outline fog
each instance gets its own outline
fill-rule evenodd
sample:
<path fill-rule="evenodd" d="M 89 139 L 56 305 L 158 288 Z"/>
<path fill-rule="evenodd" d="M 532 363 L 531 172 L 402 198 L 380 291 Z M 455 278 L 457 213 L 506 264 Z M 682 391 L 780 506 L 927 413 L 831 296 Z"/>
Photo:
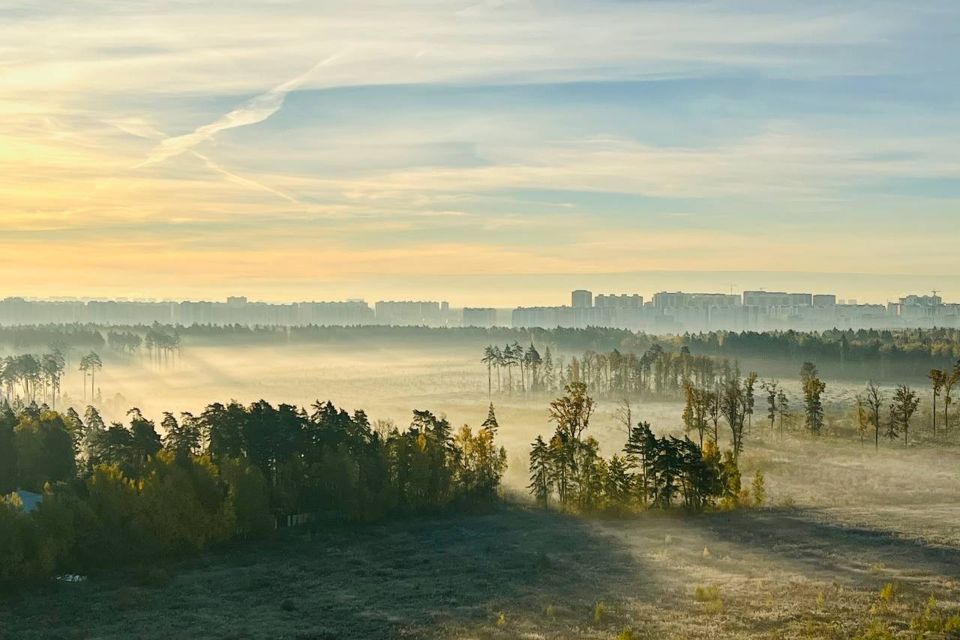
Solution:
<path fill-rule="evenodd" d="M 716 638 L 769 637 L 771 628 L 782 638 L 849 637 L 879 615 L 891 620 L 906 620 L 932 592 L 950 608 L 960 601 L 959 457 L 955 435 L 932 445 L 927 437 L 929 392 L 923 388 L 909 448 L 902 441 L 860 442 L 846 424 L 859 383 L 827 379 L 825 436 L 811 438 L 798 423 L 782 437 L 768 426 L 761 392 L 739 463 L 745 488 L 758 470 L 765 475 L 767 501 L 764 509 L 743 508 L 700 514 L 652 511 L 630 517 L 566 516 L 533 508 L 527 491 L 529 443 L 554 431 L 546 410 L 554 394 L 497 393 L 495 375 L 491 399 L 478 346 L 380 341 L 375 344 L 184 346 L 178 356 L 162 366 L 146 354 L 107 353 L 96 376 L 97 404 L 106 420 L 126 420 L 125 411 L 135 406 L 159 423 L 163 411 L 196 413 L 212 402 L 264 400 L 306 406 L 326 399 L 349 411 L 364 409 L 373 421 L 392 421 L 402 430 L 416 408 L 446 416 L 453 425 L 480 426 L 492 399 L 499 421 L 498 441 L 509 453 L 503 494 L 524 507 L 413 524 L 407 521 L 319 533 L 319 547 L 297 540 L 284 547 L 258 547 L 235 561 L 229 554 L 218 560 L 234 581 L 260 574 L 259 584 L 287 584 L 304 608 L 293 617 L 253 591 L 238 590 L 236 606 L 254 612 L 263 628 L 297 637 L 313 623 L 369 636 L 383 630 L 371 611 L 392 610 L 392 624 L 422 632 L 417 637 L 506 637 L 564 638 L 661 637 Z M 154 620 L 163 602 L 185 602 L 219 613 L 224 605 L 210 581 L 221 575 L 204 562 L 148 598 L 137 598 L 143 616 Z M 626 438 L 616 399 L 600 398 L 587 434 L 597 439 L 604 457 L 619 452 Z M 679 401 L 634 401 L 633 421 L 649 421 L 657 434 L 683 434 Z M 75 352 L 67 366 L 59 408 L 86 406 Z M 119 597 L 111 585 L 99 585 L 76 610 L 86 626 L 102 624 L 85 613 Z M 890 583 L 903 595 L 877 613 L 877 593 Z M 781 379 L 795 412 L 800 414 L 799 379 Z M 447 596 L 438 609 L 421 596 L 440 589 Z M 184 633 L 175 619 L 165 619 L 170 638 Z M 336 603 L 337 613 L 312 609 L 314 601 Z M 721 447 L 730 446 L 726 427 L 721 421 Z M 643 634 L 616 636 L 621 629 L 643 630 Z M 324 576 L 321 580 L 303 584 L 305 574 Z"/>
<path fill-rule="evenodd" d="M 518 497 L 526 497 L 528 449 L 538 434 L 548 438 L 553 431 L 547 412 L 551 394 L 497 394 L 487 397 L 487 372 L 473 346 L 394 346 L 382 342 L 373 348 L 355 345 L 212 346 L 188 345 L 172 363 L 161 366 L 142 356 L 110 356 L 95 380 L 102 399 L 97 403 L 106 420 L 124 420 L 126 411 L 135 406 L 158 423 L 163 411 L 199 413 L 208 403 L 235 400 L 246 404 L 260 399 L 303 406 L 327 400 L 349 411 L 364 409 L 372 421 L 392 421 L 402 430 L 414 409 L 426 409 L 447 417 L 455 427 L 465 424 L 478 427 L 493 400 L 501 428 L 497 437 L 508 452 L 507 490 Z M 953 503 L 960 489 L 960 452 L 953 448 L 923 446 L 904 448 L 902 441 L 882 441 L 878 453 L 869 438 L 862 446 L 852 435 L 814 439 L 801 433 L 788 433 L 783 441 L 766 426 L 764 401 L 758 392 L 757 409 L 741 463 L 745 485 L 758 468 L 766 474 L 769 498 L 773 504 L 828 510 L 832 519 L 880 524 L 904 532 L 925 531 L 924 536 L 960 541 L 960 532 L 945 520 L 960 515 L 960 509 L 936 507 Z M 617 400 L 599 398 L 589 433 L 599 441 L 604 456 L 619 452 L 627 436 L 615 415 Z M 680 402 L 633 402 L 633 419 L 649 421 L 657 433 L 683 434 Z M 848 419 L 859 385 L 829 379 L 825 399 L 829 424 Z M 84 407 L 80 374 L 72 371 L 65 380 L 62 406 Z M 914 433 L 921 434 L 928 428 L 928 394 L 924 394 L 920 410 L 914 420 Z M 780 380 L 792 392 L 795 411 L 800 412 L 798 380 Z M 727 446 L 727 435 L 721 423 L 721 446 Z M 931 535 L 928 523 L 945 525 Z"/>

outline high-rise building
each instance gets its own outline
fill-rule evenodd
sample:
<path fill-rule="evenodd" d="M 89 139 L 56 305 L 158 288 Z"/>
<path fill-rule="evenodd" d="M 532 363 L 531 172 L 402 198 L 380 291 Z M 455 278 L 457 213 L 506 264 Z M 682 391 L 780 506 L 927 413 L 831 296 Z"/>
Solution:
<path fill-rule="evenodd" d="M 598 308 L 609 309 L 639 309 L 643 307 L 644 302 L 644 298 L 638 294 L 598 294 L 595 299 L 594 306 Z"/>
<path fill-rule="evenodd" d="M 746 306 L 766 308 L 789 307 L 808 307 L 813 305 L 813 296 L 809 293 L 795 293 L 760 291 L 743 291 L 743 305 Z"/>
<path fill-rule="evenodd" d="M 376 320 L 378 324 L 405 326 L 438 326 L 442 325 L 441 303 L 436 301 L 379 301 L 375 303 Z"/>
<path fill-rule="evenodd" d="M 495 308 L 465 308 L 463 310 L 462 326 L 467 327 L 476 327 L 489 328 L 495 326 L 497 322 L 497 312 Z"/>
<path fill-rule="evenodd" d="M 571 306 L 574 308 L 589 308 L 593 307 L 593 295 L 591 291 L 585 290 L 576 290 L 571 292 Z"/>

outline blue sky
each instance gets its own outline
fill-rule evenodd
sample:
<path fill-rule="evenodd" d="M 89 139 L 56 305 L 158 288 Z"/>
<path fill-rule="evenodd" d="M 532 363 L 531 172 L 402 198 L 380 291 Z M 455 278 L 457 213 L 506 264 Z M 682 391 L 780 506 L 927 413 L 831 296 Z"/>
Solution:
<path fill-rule="evenodd" d="M 820 1 L 370 2 L 0 2 L 0 206 L 0 294 L 218 298 L 233 292 L 269 300 L 444 296 L 455 304 L 510 304 L 559 302 L 573 285 L 650 293 L 663 288 L 728 288 L 734 277 L 739 288 L 831 287 L 843 297 L 884 301 L 913 286 L 960 299 L 957 204 L 960 193 L 960 6 L 953 2 Z"/>

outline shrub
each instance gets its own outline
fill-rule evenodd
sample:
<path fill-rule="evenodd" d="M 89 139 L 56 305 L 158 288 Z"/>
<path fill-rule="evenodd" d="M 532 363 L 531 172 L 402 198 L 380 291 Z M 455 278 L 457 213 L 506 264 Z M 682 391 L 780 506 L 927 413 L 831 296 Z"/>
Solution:
<path fill-rule="evenodd" d="M 698 602 L 704 603 L 704 611 L 709 614 L 714 615 L 723 611 L 723 603 L 718 586 L 701 587 L 697 586 L 694 592 L 694 599 Z"/>
<path fill-rule="evenodd" d="M 593 615 L 595 623 L 601 623 L 606 614 L 607 610 L 605 605 L 602 601 L 595 604 Z"/>
<path fill-rule="evenodd" d="M 895 582 L 888 583 L 880 590 L 879 595 L 881 602 L 888 603 L 892 602 L 900 592 L 900 586 Z"/>
<path fill-rule="evenodd" d="M 694 597 L 697 602 L 707 602 L 720 599 L 720 594 L 718 586 L 711 586 L 707 587 L 697 586 L 694 593 Z"/>
<path fill-rule="evenodd" d="M 754 505 L 757 507 L 762 507 L 766 500 L 765 479 L 763 472 L 761 470 L 757 470 L 754 476 L 752 484 L 752 490 Z"/>
<path fill-rule="evenodd" d="M 918 638 L 925 638 L 932 634 L 944 634 L 948 637 L 960 637 L 960 615 L 946 616 L 940 612 L 936 598 L 931 595 L 923 611 L 917 616 L 911 620 L 910 628 Z"/>
<path fill-rule="evenodd" d="M 895 636 L 889 628 L 886 623 L 881 620 L 873 620 L 869 626 L 860 634 L 855 637 L 855 640 L 894 640 Z"/>

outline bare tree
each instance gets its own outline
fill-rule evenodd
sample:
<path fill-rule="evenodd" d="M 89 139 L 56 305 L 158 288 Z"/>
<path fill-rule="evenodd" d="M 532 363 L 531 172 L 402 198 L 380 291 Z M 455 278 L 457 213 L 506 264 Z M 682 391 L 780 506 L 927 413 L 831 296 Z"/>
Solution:
<path fill-rule="evenodd" d="M 873 425 L 875 433 L 875 448 L 879 449 L 880 415 L 884 401 L 883 395 L 879 388 L 873 381 L 869 382 L 864 394 L 864 400 L 871 424 Z"/>

